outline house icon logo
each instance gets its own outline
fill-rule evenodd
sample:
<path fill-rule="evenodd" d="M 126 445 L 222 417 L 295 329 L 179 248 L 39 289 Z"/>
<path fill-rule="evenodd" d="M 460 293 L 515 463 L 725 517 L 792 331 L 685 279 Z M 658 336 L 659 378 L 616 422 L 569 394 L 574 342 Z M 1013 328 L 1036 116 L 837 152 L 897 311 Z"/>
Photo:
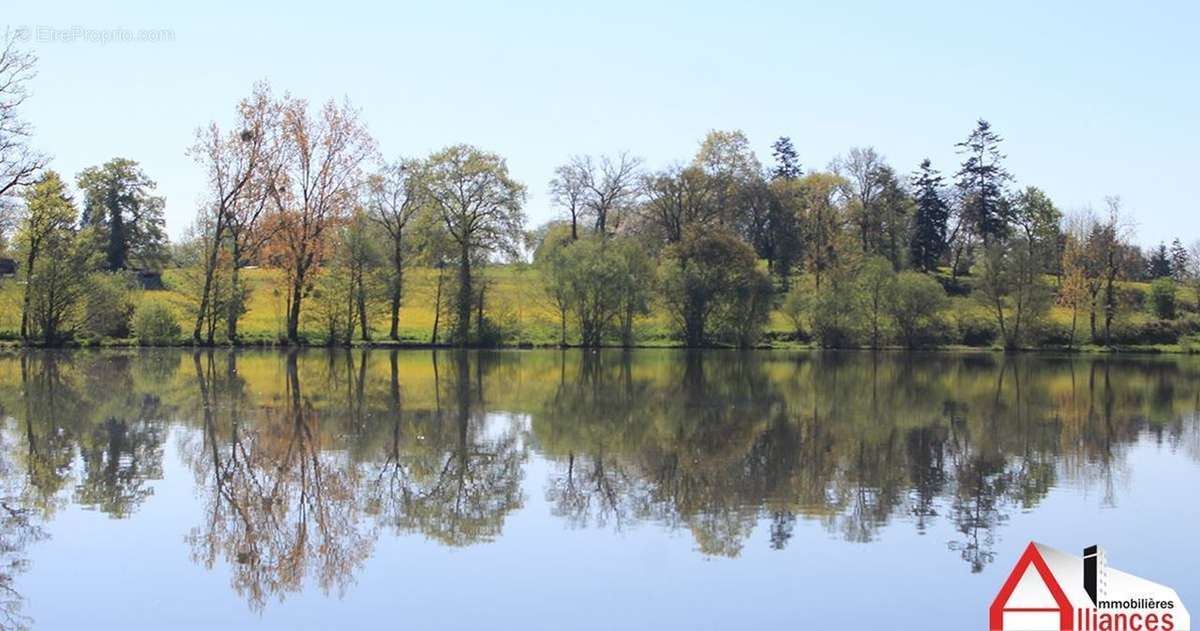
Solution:
<path fill-rule="evenodd" d="M 1017 562 L 989 609 L 989 628 L 993 631 L 1190 631 L 1190 615 L 1173 589 L 1108 567 L 1104 552 L 1098 545 L 1085 548 L 1083 557 L 1074 556 L 1032 541 Z"/>

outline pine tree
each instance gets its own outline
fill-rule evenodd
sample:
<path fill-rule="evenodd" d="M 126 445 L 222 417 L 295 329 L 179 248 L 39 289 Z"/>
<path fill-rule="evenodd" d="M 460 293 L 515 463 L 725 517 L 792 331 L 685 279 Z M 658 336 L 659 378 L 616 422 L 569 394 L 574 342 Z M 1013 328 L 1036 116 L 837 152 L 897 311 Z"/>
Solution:
<path fill-rule="evenodd" d="M 1150 279 L 1156 279 L 1170 277 L 1172 270 L 1169 252 L 1165 244 L 1161 243 L 1151 252 L 1147 265 L 1147 271 Z"/>
<path fill-rule="evenodd" d="M 913 222 L 912 237 L 910 243 L 911 262 L 914 268 L 926 271 L 932 271 L 936 268 L 946 248 L 947 226 L 949 209 L 940 192 L 943 179 L 940 173 L 932 167 L 929 159 L 925 159 L 921 163 L 918 171 L 911 176 L 916 206 Z"/>
<path fill-rule="evenodd" d="M 1005 196 L 1005 185 L 1013 178 L 1002 165 L 1005 155 L 1001 153 L 999 148 L 1002 138 L 992 130 L 987 120 L 980 119 L 976 127 L 965 141 L 956 144 L 959 153 L 967 156 L 956 176 L 958 186 L 963 194 L 965 216 L 975 234 L 987 245 L 1007 236 L 1009 229 L 1009 211 Z"/>
<path fill-rule="evenodd" d="M 771 179 L 798 179 L 803 173 L 797 154 L 789 137 L 784 136 L 776 140 L 772 147 L 772 155 L 776 163 L 771 172 Z"/>
<path fill-rule="evenodd" d="M 1174 279 L 1181 282 L 1187 279 L 1191 262 L 1191 256 L 1179 238 L 1175 238 L 1172 243 L 1170 251 L 1170 260 L 1171 274 Z"/>

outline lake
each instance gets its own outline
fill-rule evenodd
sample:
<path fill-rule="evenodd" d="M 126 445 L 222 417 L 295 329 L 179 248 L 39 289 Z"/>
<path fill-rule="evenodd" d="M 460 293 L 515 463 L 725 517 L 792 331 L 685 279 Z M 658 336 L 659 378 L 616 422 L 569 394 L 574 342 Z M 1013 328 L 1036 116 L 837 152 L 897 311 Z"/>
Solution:
<path fill-rule="evenodd" d="M 239 351 L 192 352 L 174 349 L 0 354 L 0 626 L 44 629 L 197 627 L 475 629 L 985 628 L 987 607 L 1030 539 L 1072 552 L 1099 542 L 1116 567 L 1174 587 L 1186 602 L 1199 603 L 1196 488 L 1200 486 L 1200 359 L 1182 357 L 704 351 Z"/>

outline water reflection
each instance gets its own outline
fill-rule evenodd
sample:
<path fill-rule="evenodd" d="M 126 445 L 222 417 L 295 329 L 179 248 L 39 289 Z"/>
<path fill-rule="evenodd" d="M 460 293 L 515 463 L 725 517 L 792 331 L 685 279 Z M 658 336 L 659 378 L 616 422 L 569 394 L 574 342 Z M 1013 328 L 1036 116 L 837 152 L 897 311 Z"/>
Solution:
<path fill-rule="evenodd" d="M 0 405 L 9 420 L 0 448 L 0 626 L 22 625 L 18 577 L 45 523 L 66 506 L 86 507 L 119 519 L 136 519 L 163 475 L 164 448 L 175 448 L 192 474 L 203 517 L 185 536 L 193 561 L 215 571 L 228 567 L 233 588 L 254 610 L 313 585 L 330 594 L 348 589 L 382 537 L 418 535 L 451 547 L 481 544 L 502 537 L 506 520 L 530 502 L 523 489 L 535 489 L 564 527 L 620 530 L 646 523 L 688 532 L 702 555 L 738 557 L 755 529 L 768 529 L 771 548 L 787 548 L 799 520 L 815 522 L 846 542 L 876 542 L 884 526 L 901 521 L 921 534 L 937 523 L 953 523 L 955 536 L 946 546 L 977 573 L 993 560 L 993 546 L 1010 514 L 1035 509 L 1053 487 L 1099 489 L 1104 502 L 1117 505 L 1127 449 L 1140 439 L 1171 443 L 1196 459 L 1200 449 L 1193 426 L 1200 397 L 1200 363 L 1193 359 L 974 355 L 812 354 L 671 351 L 439 353 L 382 351 L 226 352 L 32 353 L 0 357 Z M 524 479 L 532 458 L 549 462 L 545 479 Z"/>

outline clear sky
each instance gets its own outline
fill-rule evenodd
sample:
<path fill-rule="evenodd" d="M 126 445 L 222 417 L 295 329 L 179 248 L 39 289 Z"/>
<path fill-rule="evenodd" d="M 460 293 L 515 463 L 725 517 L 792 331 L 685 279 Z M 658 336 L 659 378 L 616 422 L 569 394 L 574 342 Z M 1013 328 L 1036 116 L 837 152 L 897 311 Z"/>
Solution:
<path fill-rule="evenodd" d="M 1066 211 L 1103 204 L 1104 196 L 1119 193 L 1136 219 L 1138 242 L 1200 238 L 1195 187 L 1200 168 L 1196 144 L 1200 139 L 1200 3 L 938 2 L 493 2 L 369 3 L 344 0 L 313 2 L 11 2 L 0 19 L 31 30 L 29 45 L 41 60 L 26 115 L 36 127 L 36 147 L 53 155 L 53 167 L 68 175 L 118 155 L 138 160 L 166 197 L 169 233 L 179 235 L 192 217 L 202 184 L 199 170 L 184 154 L 196 127 L 210 120 L 230 121 L 234 105 L 259 79 L 313 101 L 347 97 L 358 107 L 386 157 L 419 156 L 451 143 L 468 142 L 507 156 L 512 174 L 529 186 L 530 224 L 553 217 L 544 189 L 554 167 L 573 153 L 634 152 L 654 167 L 689 158 L 708 129 L 743 129 L 765 163 L 774 137 L 790 135 L 806 168 L 821 167 L 852 146 L 875 146 L 900 172 L 909 173 L 925 155 L 948 174 L 958 166 L 953 146 L 983 116 L 1004 136 L 1010 169 L 1021 184 L 1040 185 Z M 173 41 L 117 42 L 47 39 L 48 29 L 74 29 L 168 29 Z"/>

